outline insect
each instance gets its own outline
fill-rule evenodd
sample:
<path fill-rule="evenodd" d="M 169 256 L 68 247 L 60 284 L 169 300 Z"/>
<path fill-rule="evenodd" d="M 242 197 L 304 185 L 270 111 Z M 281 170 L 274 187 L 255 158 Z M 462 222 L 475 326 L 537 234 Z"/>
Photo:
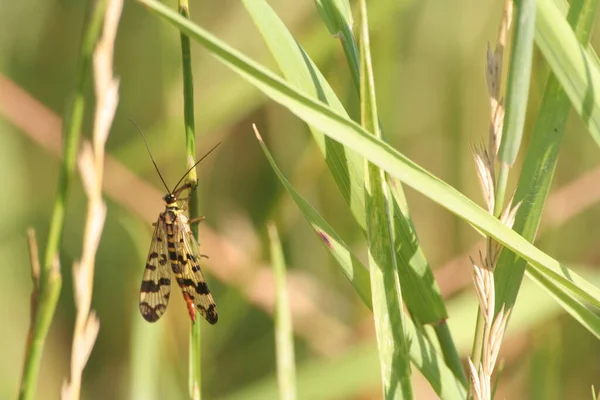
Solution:
<path fill-rule="evenodd" d="M 154 225 L 154 231 L 140 289 L 139 309 L 143 317 L 150 322 L 156 322 L 165 312 L 169 301 L 171 288 L 171 271 L 182 292 L 192 323 L 196 318 L 196 309 L 210 324 L 215 324 L 218 320 L 217 307 L 207 285 L 198 262 L 202 256 L 199 252 L 199 246 L 191 231 L 188 218 L 178 204 L 180 194 L 192 186 L 188 183 L 178 187 L 191 170 L 214 150 L 220 143 L 215 146 L 189 169 L 179 181 L 173 190 L 169 190 L 150 152 L 149 146 L 144 138 L 149 154 L 161 180 L 168 193 L 163 197 L 165 208 Z"/>

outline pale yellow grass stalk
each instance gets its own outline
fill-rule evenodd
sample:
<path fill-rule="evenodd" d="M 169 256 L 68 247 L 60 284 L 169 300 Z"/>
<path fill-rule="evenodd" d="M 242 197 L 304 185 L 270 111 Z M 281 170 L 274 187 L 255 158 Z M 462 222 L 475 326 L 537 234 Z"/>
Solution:
<path fill-rule="evenodd" d="M 96 108 L 92 145 L 84 141 L 78 160 L 78 164 L 85 192 L 88 199 L 88 205 L 81 260 L 73 264 L 73 274 L 75 301 L 77 309 L 72 346 L 71 361 L 70 382 L 63 382 L 61 398 L 74 400 L 79 399 L 80 395 L 82 373 L 93 348 L 100 326 L 94 311 L 90 311 L 95 263 L 95 257 L 101 236 L 106 214 L 106 206 L 102 199 L 102 189 L 105 145 L 118 102 L 118 80 L 113 77 L 112 70 L 114 42 L 122 7 L 122 0 L 108 0 L 102 35 L 96 47 L 93 57 L 94 78 L 96 98 Z"/>
<path fill-rule="evenodd" d="M 477 263 L 472 260 L 474 285 L 479 302 L 480 312 L 483 317 L 483 334 L 481 350 L 481 362 L 477 365 L 470 359 L 468 360 L 470 373 L 471 393 L 475 400 L 491 400 L 493 395 L 492 390 L 492 376 L 510 313 L 502 307 L 498 315 L 494 316 L 495 306 L 495 292 L 493 272 L 501 249 L 500 245 L 491 238 L 486 238 L 486 254 L 481 254 Z M 496 159 L 501 140 L 505 110 L 500 94 L 503 54 L 506 43 L 507 32 L 510 28 L 512 12 L 512 0 L 507 0 L 499 30 L 498 43 L 493 53 L 488 44 L 486 75 L 490 100 L 490 123 L 488 143 L 488 149 L 484 145 L 476 146 L 472 148 L 479 180 L 488 212 L 494 215 L 496 190 L 495 171 Z M 500 217 L 501 221 L 509 227 L 513 224 L 518 206 L 512 207 L 512 198 Z"/>

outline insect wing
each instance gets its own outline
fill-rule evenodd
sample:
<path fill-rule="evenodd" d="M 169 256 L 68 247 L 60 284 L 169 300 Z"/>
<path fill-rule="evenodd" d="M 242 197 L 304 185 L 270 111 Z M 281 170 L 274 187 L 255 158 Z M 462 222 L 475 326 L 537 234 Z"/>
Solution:
<path fill-rule="evenodd" d="M 199 252 L 199 246 L 190 229 L 187 218 L 181 214 L 177 220 L 176 229 L 176 242 L 178 246 L 178 251 L 181 256 L 182 272 L 182 281 L 177 280 L 183 291 L 185 300 L 191 299 L 200 313 L 209 323 L 214 324 L 218 321 L 218 315 L 216 305 L 204 278 L 199 263 L 201 256 Z"/>
<path fill-rule="evenodd" d="M 144 273 L 141 285 L 139 307 L 142 315 L 148 322 L 155 322 L 163 315 L 166 310 L 170 296 L 171 284 L 171 274 L 167 256 L 168 252 L 166 234 L 166 224 L 161 214 L 156 224 Z"/>

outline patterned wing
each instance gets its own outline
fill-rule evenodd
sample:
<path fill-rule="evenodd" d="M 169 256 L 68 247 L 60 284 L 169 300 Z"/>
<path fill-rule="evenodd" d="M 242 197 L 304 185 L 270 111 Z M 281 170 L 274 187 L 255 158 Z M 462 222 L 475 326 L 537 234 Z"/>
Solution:
<path fill-rule="evenodd" d="M 167 307 L 170 295 L 171 273 L 169 269 L 166 233 L 166 224 L 162 215 L 157 221 L 152 239 L 148 257 L 141 285 L 139 307 L 142 315 L 148 322 L 155 322 L 163 315 Z"/>
<path fill-rule="evenodd" d="M 218 319 L 217 307 L 204 278 L 199 263 L 201 256 L 199 252 L 199 246 L 190 229 L 187 218 L 180 213 L 174 226 L 174 231 L 175 243 L 177 248 L 178 260 L 181 266 L 180 270 L 180 274 L 175 273 L 177 281 L 183 292 L 184 298 L 188 304 L 192 320 L 195 320 L 195 315 L 191 303 L 193 303 L 203 317 L 211 324 L 217 323 Z"/>

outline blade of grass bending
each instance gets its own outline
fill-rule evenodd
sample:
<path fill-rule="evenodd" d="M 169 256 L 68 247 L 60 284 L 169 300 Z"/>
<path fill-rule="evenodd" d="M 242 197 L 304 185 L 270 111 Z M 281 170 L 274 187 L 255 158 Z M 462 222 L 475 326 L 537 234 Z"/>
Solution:
<path fill-rule="evenodd" d="M 330 86 L 310 58 L 292 36 L 283 23 L 265 1 L 251 0 L 244 3 L 288 82 L 307 93 L 324 101 L 341 114 L 348 118 L 345 110 Z M 406 208 L 399 206 L 403 213 L 394 212 L 397 217 L 395 239 L 398 256 L 402 261 L 400 265 L 402 278 L 407 281 L 408 290 L 403 291 L 404 299 L 412 313 L 423 323 L 438 323 L 447 317 L 443 301 L 431 270 L 420 246 Z M 336 182 L 349 182 L 351 190 L 347 193 L 352 197 L 355 193 L 361 196 L 362 200 L 349 203 L 354 216 L 361 227 L 365 227 L 363 158 L 348 157 L 348 168 L 336 168 L 334 161 L 337 153 L 326 151 L 324 157 Z M 323 133 L 309 125 L 318 144 L 322 140 Z M 347 157 L 355 153 L 345 149 Z M 402 192 L 393 187 L 391 192 Z M 342 193 L 346 190 L 343 186 L 339 186 Z"/>
<path fill-rule="evenodd" d="M 339 236 L 313 208 L 298 194 L 290 183 L 280 171 L 255 127 L 255 132 L 260 145 L 266 157 L 274 171 L 299 208 L 301 212 L 336 259 L 367 306 L 371 309 L 371 300 L 369 278 L 369 274 L 367 270 L 353 254 Z M 466 391 L 461 381 L 456 378 L 453 372 L 444 364 L 443 359 L 429 341 L 428 337 L 418 330 L 409 318 L 405 318 L 406 324 L 406 334 L 408 338 L 409 354 L 410 359 L 432 386 L 438 395 L 444 399 L 463 399 Z M 306 396 L 299 386 L 299 398 L 312 398 Z"/>
<path fill-rule="evenodd" d="M 404 330 L 404 319 L 402 295 L 402 287 L 399 275 L 393 236 L 395 218 L 393 214 L 392 199 L 385 177 L 385 172 L 369 162 L 365 160 L 365 199 L 367 223 L 368 255 L 374 318 L 381 372 L 384 399 L 412 399 L 411 371 L 408 355 L 408 345 Z M 368 28 L 367 8 L 365 0 L 359 1 L 360 19 L 359 29 L 360 35 L 360 64 L 361 124 L 365 129 L 381 139 L 379 127 Z"/>
<path fill-rule="evenodd" d="M 455 189 L 431 174 L 388 145 L 366 132 L 358 125 L 319 102 L 300 93 L 274 74 L 233 49 L 200 27 L 182 18 L 155 0 L 138 0 L 151 10 L 162 16 L 196 40 L 228 67 L 276 101 L 310 124 L 314 125 L 327 135 L 353 149 L 390 174 L 468 222 L 477 230 L 492 237 L 530 262 L 529 268 L 537 269 L 575 296 L 579 296 L 595 306 L 600 307 L 600 290 L 560 263 L 528 242 Z"/>
<path fill-rule="evenodd" d="M 63 127 L 64 142 L 63 149 L 64 156 L 60 167 L 57 191 L 50 224 L 44 259 L 40 273 L 39 290 L 36 303 L 32 308 L 31 325 L 26 350 L 19 399 L 24 400 L 32 399 L 35 394 L 36 381 L 38 376 L 44 344 L 56 307 L 62 283 L 58 254 L 61 243 L 68 196 L 79 147 L 79 142 L 86 101 L 85 95 L 91 75 L 91 64 L 94 48 L 100 34 L 106 7 L 106 0 L 88 2 L 88 14 L 83 33 L 80 51 L 76 85 L 73 95 L 66 108 Z"/>
<path fill-rule="evenodd" d="M 187 163 L 187 169 L 192 168 L 195 162 L 195 131 L 194 108 L 194 92 L 190 40 L 188 36 L 181 32 L 180 36 L 182 59 L 183 95 L 185 136 Z M 189 347 L 188 389 L 190 398 L 196 400 L 201 399 L 201 325 L 199 319 L 196 322 L 191 324 Z M 187 175 L 186 182 L 190 183 L 191 187 L 189 195 L 189 214 L 190 220 L 200 217 L 198 196 L 196 192 L 197 182 L 197 175 L 194 167 Z M 189 5 L 188 0 L 178 0 L 178 9 L 181 16 L 187 19 L 190 19 Z M 190 226 L 193 236 L 200 242 L 198 235 L 198 226 L 196 222 Z"/>
<path fill-rule="evenodd" d="M 271 260 L 274 272 L 276 291 L 275 328 L 277 363 L 277 375 L 279 391 L 279 399 L 286 400 L 296 400 L 296 385 L 294 347 L 292 324 L 289 303 L 286 281 L 286 269 L 284 256 L 276 226 L 272 222 L 268 225 L 271 253 Z"/>
<path fill-rule="evenodd" d="M 341 238 L 305 199 L 301 197 L 279 169 L 262 139 L 256 127 L 254 127 L 255 133 L 262 149 L 273 170 L 298 207 L 321 240 L 331 253 L 365 305 L 372 310 L 371 299 L 370 279 L 368 269 L 354 255 Z"/>
<path fill-rule="evenodd" d="M 515 194 L 514 204 L 521 202 L 512 228 L 530 242 L 535 239 L 558 159 L 558 153 L 564 136 L 567 119 L 571 106 L 569 99 L 556 76 L 551 73 L 546 84 L 537 118 L 533 129 L 532 138 L 527 151 Z M 504 303 L 511 307 L 515 302 L 526 266 L 526 261 L 511 251 L 503 251 L 499 258 L 495 275 L 496 313 Z M 577 6 L 572 6 L 567 17 L 575 32 L 577 38 L 584 46 L 588 42 L 598 6 L 599 0 L 585 0 Z"/>

